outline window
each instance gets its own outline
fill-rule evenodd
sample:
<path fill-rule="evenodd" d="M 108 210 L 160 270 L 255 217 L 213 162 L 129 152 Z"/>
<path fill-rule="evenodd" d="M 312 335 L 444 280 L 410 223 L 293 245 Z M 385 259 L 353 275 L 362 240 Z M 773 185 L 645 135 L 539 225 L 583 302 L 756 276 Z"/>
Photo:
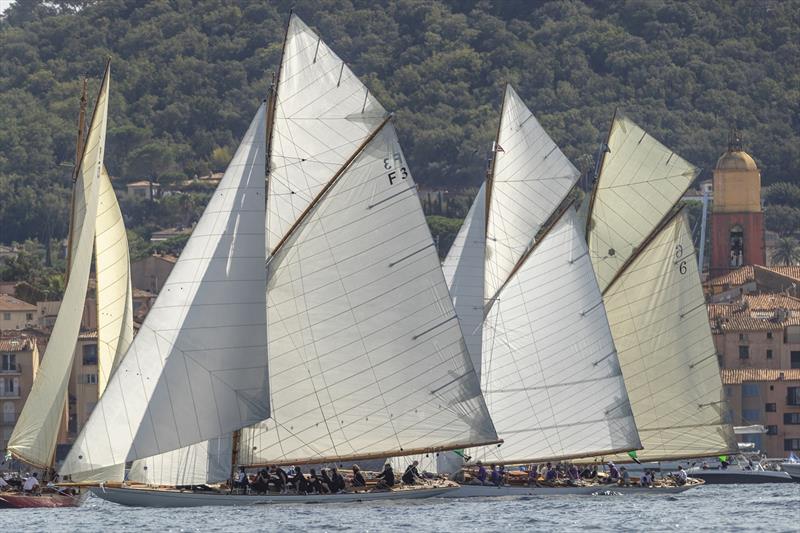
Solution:
<path fill-rule="evenodd" d="M 0 362 L 0 370 L 5 371 L 17 371 L 16 360 L 16 354 L 12 353 L 3 353 Z"/>
<path fill-rule="evenodd" d="M 741 333 L 739 333 L 739 337 L 738 335 L 740 341 L 746 340 L 745 339 L 745 335 Z"/>
<path fill-rule="evenodd" d="M 742 397 L 755 397 L 759 396 L 759 388 L 758 384 L 754 383 L 742 383 Z"/>
<path fill-rule="evenodd" d="M 758 424 L 761 418 L 759 409 L 742 409 L 742 423 L 745 425 Z"/>
<path fill-rule="evenodd" d="M 11 313 L 9 312 L 4 312 L 3 315 L 3 319 L 6 321 L 10 321 L 11 319 Z"/>
<path fill-rule="evenodd" d="M 778 434 L 778 430 L 777 425 L 767 425 L 766 427 L 767 433 L 765 434 L 770 435 L 776 435 Z"/>
<path fill-rule="evenodd" d="M 784 451 L 796 451 L 800 450 L 800 438 L 796 438 L 792 439 L 784 439 Z"/>
<path fill-rule="evenodd" d="M 739 358 L 742 359 L 748 359 L 749 357 L 749 346 L 741 345 L 739 347 Z"/>
<path fill-rule="evenodd" d="M 98 361 L 97 350 L 97 344 L 85 344 L 82 349 L 83 365 L 97 365 Z"/>
<path fill-rule="evenodd" d="M 777 411 L 776 407 L 776 403 L 766 403 L 765 406 L 765 411 L 768 412 L 775 412 Z"/>
<path fill-rule="evenodd" d="M 730 231 L 730 267 L 741 267 L 744 263 L 744 259 L 743 255 L 744 247 L 743 240 L 744 242 L 743 228 L 739 225 L 734 225 Z"/>
<path fill-rule="evenodd" d="M 788 425 L 800 425 L 800 413 L 784 413 L 783 422 Z"/>
<path fill-rule="evenodd" d="M 79 381 L 82 384 L 97 384 L 97 374 L 91 373 L 87 373 L 89 374 L 81 374 Z"/>
<path fill-rule="evenodd" d="M 790 368 L 793 369 L 800 369 L 800 351 L 791 351 L 790 356 Z"/>
<path fill-rule="evenodd" d="M 766 335 L 767 339 L 771 339 L 773 338 L 773 334 L 770 330 Z"/>
<path fill-rule="evenodd" d="M 787 404 L 794 406 L 800 406 L 800 387 L 787 387 Z"/>
<path fill-rule="evenodd" d="M 773 357 L 773 350 L 769 349 L 767 350 L 766 351 L 766 358 L 768 359 L 772 359 Z"/>
<path fill-rule="evenodd" d="M 12 424 L 16 421 L 15 414 L 15 407 L 14 402 L 8 401 L 3 403 L 3 422 L 8 424 L 8 423 Z"/>

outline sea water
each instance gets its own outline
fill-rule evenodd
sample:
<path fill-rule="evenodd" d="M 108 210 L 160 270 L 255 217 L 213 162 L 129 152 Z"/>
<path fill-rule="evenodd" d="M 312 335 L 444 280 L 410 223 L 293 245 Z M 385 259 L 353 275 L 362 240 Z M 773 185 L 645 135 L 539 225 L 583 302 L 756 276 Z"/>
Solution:
<path fill-rule="evenodd" d="M 343 531 L 499 531 L 505 533 L 525 531 L 696 531 L 760 531 L 779 532 L 800 531 L 800 483 L 759 485 L 716 485 L 700 487 L 677 495 L 550 496 L 517 498 L 432 499 L 389 503 L 307 504 L 278 504 L 239 508 L 213 507 L 182 509 L 127 508 L 91 496 L 81 508 L 8 510 L 0 511 L 2 531 L 93 532 L 149 531 L 206 532 L 304 531 L 308 532 Z"/>

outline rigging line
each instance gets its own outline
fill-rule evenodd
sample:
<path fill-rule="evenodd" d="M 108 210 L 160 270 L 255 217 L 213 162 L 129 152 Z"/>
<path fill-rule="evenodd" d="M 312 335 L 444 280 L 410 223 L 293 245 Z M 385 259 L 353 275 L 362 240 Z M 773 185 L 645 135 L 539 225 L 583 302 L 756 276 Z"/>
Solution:
<path fill-rule="evenodd" d="M 485 228 L 488 235 L 493 185 L 494 176 L 497 157 L 497 148 L 499 144 L 499 138 L 503 123 L 503 118 L 507 103 L 506 96 L 508 92 L 509 84 L 506 84 L 506 88 L 503 95 L 501 106 L 500 118 L 494 143 L 492 147 L 491 157 L 489 163 L 486 174 L 485 207 Z"/>
<path fill-rule="evenodd" d="M 286 242 L 322 199 L 326 196 L 329 191 L 342 175 L 352 164 L 355 160 L 383 129 L 389 122 L 393 115 L 389 114 L 351 155 L 342 166 L 326 184 L 312 201 L 306 208 L 297 218 L 293 224 L 277 244 L 271 252 L 271 256 L 276 255 L 282 248 Z"/>
<path fill-rule="evenodd" d="M 414 184 L 409 188 L 396 193 L 385 198 L 375 203 L 367 205 L 367 209 L 371 209 L 396 197 L 406 193 L 406 192 L 416 190 L 418 185 Z"/>

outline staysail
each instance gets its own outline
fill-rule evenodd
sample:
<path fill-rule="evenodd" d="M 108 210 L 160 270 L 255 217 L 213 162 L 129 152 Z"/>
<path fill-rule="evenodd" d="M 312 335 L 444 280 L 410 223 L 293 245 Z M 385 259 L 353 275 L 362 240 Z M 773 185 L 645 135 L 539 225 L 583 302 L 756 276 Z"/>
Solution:
<path fill-rule="evenodd" d="M 102 393 L 114 368 L 133 340 L 133 316 L 129 250 L 127 236 L 121 211 L 107 171 L 103 168 L 100 176 L 98 209 L 95 224 L 95 249 L 98 336 L 98 395 Z"/>
<path fill-rule="evenodd" d="M 415 188 L 393 126 L 385 120 L 343 172 L 339 173 L 284 241 L 284 245 L 270 258 L 268 289 L 269 362 L 272 418 L 242 432 L 239 460 L 244 464 L 284 463 L 301 464 L 415 453 L 497 441 L 457 319 Z"/>
<path fill-rule="evenodd" d="M 31 391 L 15 426 L 7 447 L 10 452 L 18 458 L 30 464 L 43 468 L 49 468 L 55 452 L 56 441 L 63 415 L 70 373 L 88 286 L 95 233 L 95 220 L 98 209 L 98 192 L 100 185 L 106 134 L 110 72 L 107 66 L 95 106 L 74 189 L 71 229 L 72 238 L 68 281 L 53 331 Z"/>
<path fill-rule="evenodd" d="M 644 448 L 636 454 L 640 460 L 650 461 L 709 456 L 730 452 L 736 449 L 731 426 L 724 422 L 724 403 L 716 350 L 713 342 L 695 256 L 695 251 L 687 221 L 682 214 L 672 218 L 635 258 L 603 296 L 637 426 Z"/>
<path fill-rule="evenodd" d="M 265 237 L 264 214 L 265 138 L 265 106 L 261 105 L 233 159 L 133 343 L 111 377 L 108 386 L 61 468 L 62 475 L 94 470 L 171 451 L 221 436 L 269 416 L 266 358 Z"/>
<path fill-rule="evenodd" d="M 222 436 L 148 458 L 134 461 L 128 475 L 128 480 L 151 485 L 166 486 L 180 486 L 222 482 L 230 478 L 232 454 L 232 439 L 230 433 Z"/>
<path fill-rule="evenodd" d="M 384 119 L 387 115 L 386 111 L 342 60 L 296 15 L 292 15 L 289 21 L 278 79 L 271 143 L 267 225 L 269 250 L 274 250 L 278 243 L 314 199 L 322 188 Z"/>
<path fill-rule="evenodd" d="M 498 433 L 505 441 L 503 447 L 490 447 L 468 451 L 472 458 L 494 463 L 518 464 L 632 450 L 641 447 L 600 293 L 574 209 L 569 207 L 556 224 L 543 238 L 501 291 L 484 322 L 482 388 Z"/>
<path fill-rule="evenodd" d="M 627 117 L 616 114 L 612 122 L 607 143 L 608 150 L 604 155 L 597 184 L 590 202 L 588 237 L 590 254 L 601 290 L 605 290 L 634 252 L 659 224 L 684 193 L 696 177 L 699 170 L 648 134 Z"/>
<path fill-rule="evenodd" d="M 478 372 L 481 366 L 481 346 L 484 303 L 485 224 L 485 185 L 482 185 L 442 265 L 443 271 L 474 367 Z"/>
<path fill-rule="evenodd" d="M 579 177 L 579 173 L 545 131 L 511 86 L 507 85 L 506 89 L 497 140 L 494 149 L 493 171 L 487 184 L 486 259 L 485 296 L 489 304 L 524 254 L 532 244 L 534 237 L 548 218 L 563 200 Z"/>

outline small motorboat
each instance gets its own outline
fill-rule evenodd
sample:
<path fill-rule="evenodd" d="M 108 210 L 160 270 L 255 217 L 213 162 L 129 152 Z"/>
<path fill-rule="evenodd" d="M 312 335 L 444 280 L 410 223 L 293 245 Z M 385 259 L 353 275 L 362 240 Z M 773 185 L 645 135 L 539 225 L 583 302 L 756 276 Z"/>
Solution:
<path fill-rule="evenodd" d="M 15 491 L 13 492 L 4 492 L 0 493 L 0 509 L 21 508 L 47 508 L 70 507 L 77 507 L 81 505 L 89 493 L 81 492 L 75 494 L 65 491 L 45 491 L 41 494 L 37 495 Z"/>

